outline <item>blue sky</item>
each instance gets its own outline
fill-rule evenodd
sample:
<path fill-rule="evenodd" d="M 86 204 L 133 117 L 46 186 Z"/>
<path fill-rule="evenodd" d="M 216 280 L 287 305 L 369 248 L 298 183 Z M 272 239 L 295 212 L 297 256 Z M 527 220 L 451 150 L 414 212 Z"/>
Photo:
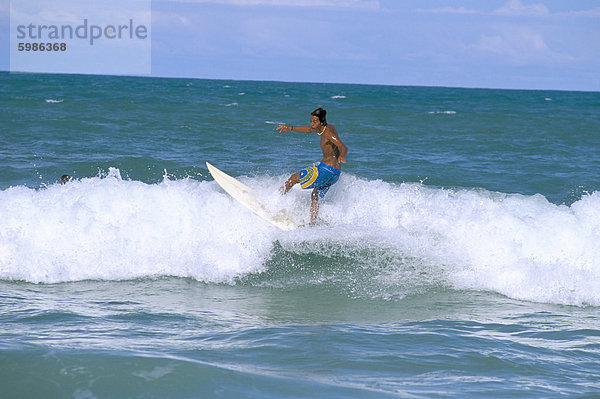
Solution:
<path fill-rule="evenodd" d="M 488 0 L 408 1 L 374 0 L 152 0 L 152 76 L 263 80 L 500 88 L 582 90 L 600 91 L 600 0 Z M 0 69 L 9 70 L 9 1 L 0 0 L 2 53 Z"/>

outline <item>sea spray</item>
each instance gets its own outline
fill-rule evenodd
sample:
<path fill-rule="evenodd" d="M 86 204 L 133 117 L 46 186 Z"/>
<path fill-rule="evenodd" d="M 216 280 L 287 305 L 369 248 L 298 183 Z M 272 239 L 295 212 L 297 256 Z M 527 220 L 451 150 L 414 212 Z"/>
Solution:
<path fill-rule="evenodd" d="M 253 227 L 253 216 L 237 206 L 211 182 L 199 182 L 187 179 L 151 185 L 135 181 L 122 180 L 117 172 L 112 172 L 109 176 L 83 179 L 39 190 L 17 187 L 0 192 L 0 274 L 2 278 L 47 283 L 93 279 L 118 280 L 167 275 L 189 277 L 208 282 L 225 282 L 240 274 L 260 270 L 272 243 L 271 230 L 266 226 Z"/>
<path fill-rule="evenodd" d="M 235 283 L 236 279 L 284 266 L 277 263 L 274 246 L 287 253 L 321 259 L 313 268 L 323 270 L 316 282 L 336 280 L 347 286 L 342 290 L 362 296 L 394 298 L 400 297 L 432 284 L 448 288 L 494 291 L 513 298 L 574 305 L 600 305 L 600 250 L 596 244 L 600 239 L 600 193 L 587 195 L 570 206 L 552 204 L 540 195 L 529 196 L 491 192 L 480 189 L 450 189 L 431 187 L 416 183 L 395 184 L 377 180 L 368 180 L 345 174 L 321 203 L 319 224 L 287 232 L 281 231 L 253 215 L 223 192 L 214 181 L 170 180 L 166 174 L 161 183 L 151 184 L 122 179 L 118 170 L 112 169 L 107 176 L 81 179 L 36 190 L 23 187 L 13 187 L 0 192 L 0 278 L 48 283 L 91 279 L 118 280 L 160 276 L 189 277 L 209 283 Z M 258 190 L 260 198 L 273 212 L 285 207 L 297 220 L 307 221 L 310 198 L 308 191 L 295 188 L 284 197 L 276 190 L 286 176 L 241 176 L 241 180 Z M 321 264 L 334 256 L 345 274 L 332 265 Z"/>
<path fill-rule="evenodd" d="M 413 268 L 412 280 L 439 283 L 451 288 L 494 291 L 513 298 L 543 302 L 583 305 L 600 305 L 600 249 L 596 244 L 600 238 L 600 192 L 585 196 L 570 206 L 552 204 L 540 195 L 529 196 L 491 192 L 479 189 L 448 189 L 428 187 L 421 184 L 392 184 L 381 181 L 370 181 L 346 175 L 332 191 L 332 198 L 321 207 L 322 216 L 330 228 L 304 233 L 304 240 L 313 241 L 326 240 L 346 245 L 345 250 L 352 252 L 352 248 L 383 248 L 391 255 L 386 274 L 380 271 L 382 279 L 389 286 L 395 275 L 399 277 L 395 282 L 399 288 L 407 277 L 404 259 L 420 259 L 420 265 Z M 291 250 L 306 251 L 307 246 L 298 245 L 297 240 L 283 245 Z M 359 263 L 369 263 L 370 259 L 366 258 Z"/>

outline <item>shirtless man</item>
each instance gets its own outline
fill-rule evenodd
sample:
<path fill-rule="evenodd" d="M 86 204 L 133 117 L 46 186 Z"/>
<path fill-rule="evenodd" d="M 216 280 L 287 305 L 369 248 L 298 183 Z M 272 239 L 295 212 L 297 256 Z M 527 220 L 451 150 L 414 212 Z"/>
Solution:
<path fill-rule="evenodd" d="M 323 198 L 329 189 L 339 178 L 341 171 L 341 163 L 346 163 L 346 156 L 348 149 L 340 139 L 334 126 L 327 124 L 326 117 L 326 110 L 319 108 L 311 113 L 310 122 L 310 126 L 298 126 L 280 125 L 276 128 L 279 132 L 294 131 L 305 133 L 316 133 L 321 137 L 320 141 L 320 145 L 323 155 L 321 162 L 316 166 L 307 167 L 292 175 L 285 183 L 281 190 L 282 194 L 286 194 L 295 184 L 300 183 L 303 189 L 313 189 L 311 197 L 310 222 L 312 224 L 316 223 L 319 205 L 319 198 Z"/>

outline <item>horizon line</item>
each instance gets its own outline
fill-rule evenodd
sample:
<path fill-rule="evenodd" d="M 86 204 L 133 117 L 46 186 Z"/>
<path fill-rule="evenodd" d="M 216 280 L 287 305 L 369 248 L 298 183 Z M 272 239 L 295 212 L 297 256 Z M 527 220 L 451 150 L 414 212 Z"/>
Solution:
<path fill-rule="evenodd" d="M 147 75 L 116 75 L 83 73 L 61 72 L 45 72 L 13 71 L 0 69 L 0 73 L 31 75 L 39 74 L 40 75 L 62 75 L 85 76 L 117 77 L 132 78 L 174 79 L 212 80 L 217 81 L 261 82 L 270 83 L 318 84 L 345 85 L 368 86 L 395 87 L 434 88 L 475 90 L 496 90 L 519 91 L 543 91 L 566 92 L 596 93 L 600 93 L 600 90 L 567 89 L 549 88 L 525 88 L 503 87 L 466 86 L 438 85 L 408 84 L 374 83 L 356 82 L 340 82 L 306 81 L 281 80 L 271 79 L 248 79 L 197 77 L 189 76 Z"/>

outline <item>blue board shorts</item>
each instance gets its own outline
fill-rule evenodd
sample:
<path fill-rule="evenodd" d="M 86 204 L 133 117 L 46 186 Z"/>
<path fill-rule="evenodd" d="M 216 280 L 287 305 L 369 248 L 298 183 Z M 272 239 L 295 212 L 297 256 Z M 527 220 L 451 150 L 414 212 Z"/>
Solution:
<path fill-rule="evenodd" d="M 302 189 L 317 189 L 320 198 L 323 198 L 331 186 L 338 181 L 341 171 L 341 170 L 321 162 L 316 166 L 308 167 L 299 171 L 299 181 Z"/>

